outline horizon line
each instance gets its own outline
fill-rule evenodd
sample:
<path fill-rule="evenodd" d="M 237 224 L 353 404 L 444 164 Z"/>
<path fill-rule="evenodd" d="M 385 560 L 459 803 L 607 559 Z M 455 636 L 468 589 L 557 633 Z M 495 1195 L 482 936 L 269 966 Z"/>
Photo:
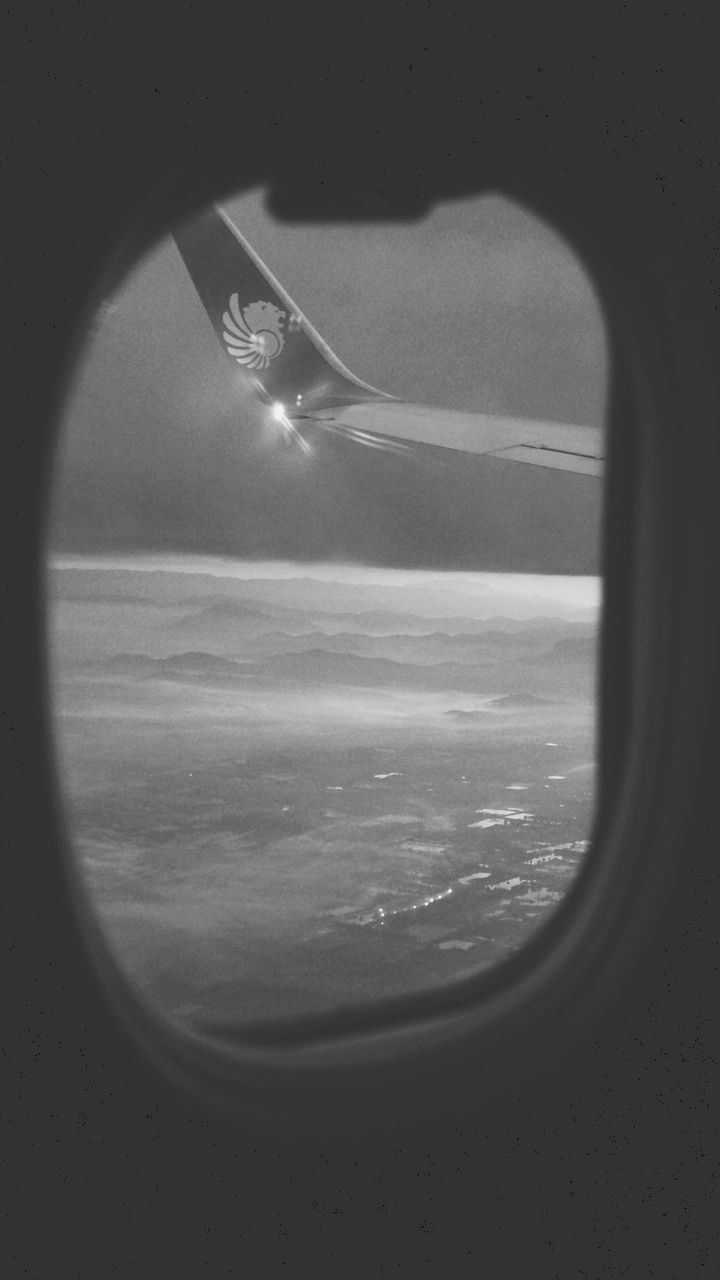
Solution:
<path fill-rule="evenodd" d="M 583 576 L 476 572 L 468 570 L 414 569 L 374 566 L 355 562 L 234 559 L 226 556 L 182 555 L 175 553 L 137 553 L 117 554 L 60 552 L 47 555 L 48 570 L 159 572 L 204 576 L 251 582 L 255 580 L 296 581 L 305 580 L 347 586 L 433 586 L 475 596 L 479 592 L 504 595 L 552 597 L 570 607 L 598 609 L 602 606 L 602 578 Z"/>

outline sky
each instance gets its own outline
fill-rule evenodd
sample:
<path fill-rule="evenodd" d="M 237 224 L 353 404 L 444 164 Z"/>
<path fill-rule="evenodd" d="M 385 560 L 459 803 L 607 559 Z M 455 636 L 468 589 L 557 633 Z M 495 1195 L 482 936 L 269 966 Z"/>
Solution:
<path fill-rule="evenodd" d="M 212 556 L 254 561 L 358 563 L 396 569 L 471 570 L 490 497 L 477 464 L 458 454 L 449 461 L 426 454 L 410 457 L 328 444 L 310 461 L 296 449 L 269 445 L 258 424 L 259 408 L 217 342 L 172 239 L 166 238 L 132 270 L 122 287 L 98 309 L 63 417 L 56 462 L 49 549 L 66 554 Z M 223 202 L 229 215 L 343 362 L 362 379 L 410 402 L 598 427 L 603 421 L 607 361 L 601 312 L 587 275 L 558 236 L 533 216 L 499 197 L 472 198 L 438 206 L 421 222 L 407 224 L 279 225 L 265 211 L 261 191 Z M 512 544 L 512 513 L 508 511 L 501 533 Z"/>

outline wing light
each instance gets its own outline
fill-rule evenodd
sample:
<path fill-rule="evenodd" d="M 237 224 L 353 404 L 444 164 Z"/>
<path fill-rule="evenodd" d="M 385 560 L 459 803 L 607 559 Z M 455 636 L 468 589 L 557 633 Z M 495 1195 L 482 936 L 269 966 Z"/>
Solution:
<path fill-rule="evenodd" d="M 277 401 L 272 403 L 270 409 L 271 419 L 281 427 L 284 439 L 289 442 L 291 441 L 298 445 L 302 452 L 308 455 L 312 453 L 311 445 L 301 434 L 295 425 L 287 415 L 285 405 L 281 402 Z"/>

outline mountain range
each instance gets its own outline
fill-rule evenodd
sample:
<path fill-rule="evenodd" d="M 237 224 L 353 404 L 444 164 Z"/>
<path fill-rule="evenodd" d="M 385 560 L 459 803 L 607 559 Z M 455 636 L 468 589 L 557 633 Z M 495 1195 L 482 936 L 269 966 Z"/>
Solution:
<path fill-rule="evenodd" d="M 497 663 L 473 664 L 448 661 L 420 664 L 312 648 L 296 653 L 272 654 L 261 661 L 239 662 L 203 651 L 188 651 L 159 658 L 135 653 L 125 653 L 87 664 L 92 673 L 141 679 L 154 678 L 225 685 L 248 684 L 266 689 L 281 686 L 320 687 L 405 688 L 467 692 L 487 695 L 496 694 L 503 685 L 516 706 L 536 705 L 545 698 L 535 691 L 543 682 L 543 669 L 560 667 L 559 676 L 570 692 L 585 688 L 593 671 L 584 649 L 555 657 L 559 642 L 547 654 L 513 655 L 501 666 Z M 543 693 L 558 694 L 557 676 Z"/>

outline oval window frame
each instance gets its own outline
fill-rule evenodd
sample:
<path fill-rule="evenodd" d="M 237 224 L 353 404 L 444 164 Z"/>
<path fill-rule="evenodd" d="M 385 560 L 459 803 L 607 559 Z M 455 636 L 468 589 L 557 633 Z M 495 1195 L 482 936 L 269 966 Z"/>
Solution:
<path fill-rule="evenodd" d="M 167 1026 L 144 1009 L 108 952 L 98 925 L 81 908 L 56 776 L 54 806 L 64 849 L 65 876 L 88 963 L 117 1024 L 155 1068 L 200 1102 L 244 1123 L 302 1134 L 412 1123 L 419 1106 L 455 1111 L 476 1094 L 522 1087 L 599 1031 L 603 1014 L 638 978 L 650 949 L 658 944 L 678 879 L 677 815 L 681 806 L 657 805 L 657 795 L 689 794 L 693 742 L 708 657 L 699 628 L 684 610 L 707 562 L 707 522 L 694 495 L 709 488 L 700 462 L 677 467 L 673 418 L 680 386 L 692 386 L 697 411 L 689 428 L 696 450 L 709 437 L 713 379 L 704 315 L 668 228 L 654 219 L 642 201 L 599 181 L 505 177 L 499 182 L 473 184 L 517 200 L 563 236 L 590 274 L 605 310 L 612 376 L 608 429 L 610 457 L 606 484 L 605 593 L 601 655 L 600 785 L 595 836 L 582 873 L 549 924 L 511 959 L 459 987 L 383 1002 L 362 1022 L 362 1011 L 307 1020 L 294 1046 L 283 1032 L 274 1044 L 220 1047 Z M 120 278 L 182 205 L 169 189 L 144 209 L 113 256 L 101 286 Z M 85 336 L 81 324 L 65 385 L 69 385 Z M 643 915 L 638 928 L 637 902 L 643 893 Z M 49 707 L 49 675 L 45 670 L 45 706 Z M 455 193 L 433 192 L 433 203 Z"/>

